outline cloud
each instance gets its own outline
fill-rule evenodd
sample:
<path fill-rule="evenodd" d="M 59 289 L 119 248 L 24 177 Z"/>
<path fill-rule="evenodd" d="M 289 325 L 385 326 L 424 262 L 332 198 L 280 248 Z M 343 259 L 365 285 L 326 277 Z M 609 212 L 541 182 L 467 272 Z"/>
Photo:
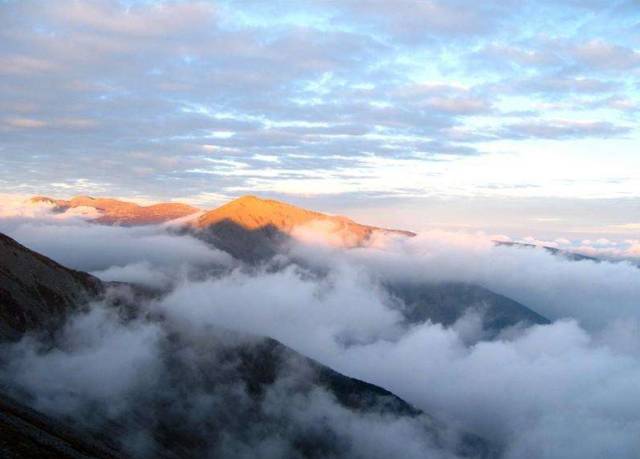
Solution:
<path fill-rule="evenodd" d="M 388 250 L 373 251 L 358 261 L 392 278 L 404 278 L 429 282 L 462 281 L 482 285 L 491 290 L 516 300 L 551 319 L 573 318 L 589 330 L 600 330 L 613 320 L 621 319 L 640 320 L 636 305 L 640 298 L 640 286 L 635 280 L 639 271 L 634 264 L 585 261 L 575 262 L 552 254 L 544 250 L 495 246 L 491 238 L 481 234 L 477 235 L 433 231 L 422 233 L 417 237 Z"/>
<path fill-rule="evenodd" d="M 109 281 L 119 281 L 138 282 L 154 287 L 162 286 L 167 277 L 174 278 L 179 275 L 188 275 L 191 271 L 232 266 L 235 260 L 228 254 L 214 249 L 194 238 L 173 233 L 171 224 L 136 227 L 104 226 L 92 223 L 87 219 L 98 216 L 95 209 L 78 207 L 61 213 L 53 212 L 53 206 L 41 203 L 32 204 L 22 196 L 11 197 L 4 195 L 0 207 L 0 231 L 8 235 L 29 248 L 45 255 L 66 266 L 85 271 L 91 271 Z"/>
<path fill-rule="evenodd" d="M 11 382 L 38 396 L 34 401 L 34 408 L 58 415 L 85 415 L 88 399 L 98 403 L 108 416 L 120 414 L 128 408 L 127 394 L 134 392 L 141 381 L 141 373 L 150 379 L 158 375 L 160 363 L 159 344 L 162 329 L 152 324 L 122 326 L 113 312 L 103 307 L 95 307 L 89 313 L 78 315 L 66 326 L 62 344 L 49 352 L 44 352 L 36 339 L 27 338 L 7 348 L 6 360 L 10 362 L 8 368 L 4 368 L 3 378 L 10 374 Z"/>
<path fill-rule="evenodd" d="M 47 125 L 47 123 L 39 120 L 27 118 L 10 118 L 5 120 L 5 124 L 10 127 L 17 128 L 39 128 Z"/>
<path fill-rule="evenodd" d="M 579 138 L 598 137 L 602 138 L 615 137 L 630 132 L 631 128 L 626 126 L 616 125 L 609 122 L 583 121 L 561 120 L 549 120 L 547 121 L 537 121 L 523 122 L 506 126 L 502 133 L 502 137 L 523 138 L 564 139 Z"/>
<path fill-rule="evenodd" d="M 101 2 L 83 3 L 71 2 L 64 12 L 57 7 L 50 8 L 49 13 L 61 22 L 77 28 L 93 30 L 102 33 L 113 34 L 116 38 L 123 35 L 132 38 L 156 38 L 190 31 L 194 28 L 206 27 L 215 16 L 215 9 L 212 5 L 205 2 L 183 3 L 164 3 L 145 5 L 133 5 L 124 9 L 118 2 Z"/>
<path fill-rule="evenodd" d="M 177 260 L 156 252 L 167 243 L 174 255 L 196 266 L 201 260 L 191 251 L 207 252 L 189 237 L 163 234 L 158 227 L 149 232 L 107 227 L 104 233 L 75 216 L 54 220 L 39 213 L 9 217 L 2 218 L 2 228 L 42 241 L 45 254 L 60 249 L 45 234 L 62 227 L 76 242 L 74 259 L 104 267 L 102 275 L 140 279 L 153 286 L 166 281 L 173 289 L 166 297 L 136 306 L 145 312 L 132 322 L 123 321 L 116 311 L 96 304 L 90 312 L 74 318 L 51 347 L 30 338 L 6 349 L 3 355 L 11 371 L 1 373 L 4 383 L 22 386 L 46 412 L 68 414 L 98 430 L 104 421 L 124 422 L 129 448 L 151 456 L 158 440 L 149 436 L 148 426 L 156 422 L 168 422 L 167 428 L 199 430 L 218 426 L 220 434 L 203 447 L 236 455 L 264 451 L 278 457 L 294 448 L 296 438 L 334 438 L 332 445 L 346 445 L 350 456 L 420 455 L 435 448 L 426 420 L 347 411 L 323 388 L 314 388 L 313 372 L 297 359 L 289 361 L 261 400 L 258 420 L 246 421 L 256 407 L 237 383 L 239 369 L 228 360 L 228 352 L 255 349 L 266 335 L 347 375 L 385 387 L 452 428 L 480 434 L 508 458 L 588 457 L 633 457 L 638 448 L 640 367 L 638 338 L 640 289 L 637 267 L 624 263 L 572 261 L 538 250 L 494 246 L 492 238 L 481 234 L 429 232 L 410 239 L 376 237 L 370 246 L 343 252 L 314 239 L 315 245 L 295 245 L 264 268 L 206 271 L 211 254 L 205 255 L 199 278 L 187 278 L 171 267 Z M 555 320 L 552 324 L 508 329 L 490 341 L 481 331 L 481 310 L 470 311 L 449 328 L 428 322 L 408 325 L 401 314 L 403 305 L 384 288 L 385 279 L 420 283 L 463 282 L 478 284 L 512 298 Z M 152 418 L 158 393 L 173 415 Z M 279 435 L 258 434 L 254 429 L 290 426 Z M 128 413 L 143 406 L 145 415 L 140 425 Z M 115 250 L 94 247 L 82 240 L 107 241 Z M 130 253 L 128 266 L 120 267 L 121 251 Z M 116 377 L 102 381 L 105 368 Z M 593 245 L 607 247 L 610 241 L 596 240 Z M 223 416 L 232 411 L 238 423 Z M 311 383 L 310 391 L 297 392 Z"/>
<path fill-rule="evenodd" d="M 440 38 L 465 37 L 469 36 L 487 34 L 497 27 L 504 14 L 510 12 L 509 2 L 505 5 L 470 5 L 463 2 L 428 1 L 417 4 L 409 3 L 401 3 L 395 6 L 383 1 L 374 0 L 365 3 L 354 1 L 345 2 L 345 11 L 352 12 L 359 22 L 366 18 L 382 25 L 384 30 L 392 36 L 411 41 L 426 38 Z"/>
<path fill-rule="evenodd" d="M 69 183 L 82 178 L 111 194 L 168 198 L 175 194 L 192 198 L 204 191 L 231 195 L 252 189 L 265 164 L 255 158 L 276 157 L 261 184 L 268 191 L 277 191 L 280 179 L 321 170 L 338 171 L 337 178 L 371 158 L 461 158 L 491 150 L 500 137 L 487 134 L 486 125 L 526 145 L 529 135 L 509 135 L 513 125 L 528 124 L 521 101 L 524 96 L 534 104 L 562 99 L 566 110 L 557 109 L 547 117 L 577 123 L 586 107 L 606 98 L 618 115 L 596 111 L 592 118 L 602 135 L 613 135 L 606 125 L 623 129 L 621 117 L 633 113 L 634 90 L 627 73 L 635 51 L 626 34 L 611 35 L 610 29 L 623 30 L 626 21 L 618 9 L 600 3 L 526 4 L 511 2 L 496 5 L 433 1 L 389 6 L 389 2 L 285 2 L 233 4 L 226 2 L 124 2 L 101 0 L 85 4 L 68 0 L 56 3 L 3 1 L 0 28 L 0 96 L 4 102 L 0 117 L 0 185 L 5 189 L 52 193 L 52 183 Z M 210 158 L 243 165 L 232 174 L 211 172 Z M 403 184 L 395 180 L 373 190 L 378 196 L 403 195 Z M 563 132 L 544 133 L 571 140 L 582 135 Z M 502 106 L 523 108 L 519 116 L 514 110 L 498 110 Z M 591 11 L 580 28 L 573 22 Z M 408 88 L 428 88 L 427 92 L 411 94 Z M 376 165 L 369 173 L 382 175 L 385 171 Z M 308 191 L 300 182 L 295 192 Z M 362 179 L 350 178 L 358 186 Z"/>
<path fill-rule="evenodd" d="M 635 306 L 640 296 L 636 267 L 590 262 L 572 262 L 540 251 L 493 247 L 489 240 L 453 234 L 440 234 L 413 241 L 404 249 L 367 249 L 345 257 L 336 252 L 304 252 L 308 260 L 330 271 L 319 279 L 297 266 L 279 272 L 250 274 L 236 273 L 232 277 L 182 285 L 158 305 L 163 313 L 197 327 L 215 325 L 277 338 L 305 354 L 344 373 L 381 385 L 426 411 L 484 436 L 504 448 L 504 457 L 553 457 L 559 452 L 564 457 L 595 457 L 612 452 L 621 457 L 632 457 L 639 443 L 634 433 L 640 424 L 634 407 L 639 402 L 633 389 L 640 380 L 640 363 L 635 355 L 639 343 L 633 332 L 640 320 Z M 495 341 L 468 340 L 471 323 L 462 321 L 450 329 L 427 323 L 406 328 L 400 327 L 391 302 L 372 280 L 393 276 L 425 282 L 450 281 L 479 282 L 553 317 L 574 317 L 519 331 Z M 578 321 L 590 326 L 586 330 Z"/>
<path fill-rule="evenodd" d="M 51 415 L 72 418 L 76 425 L 111 440 L 136 457 L 156 457 L 158 453 L 180 452 L 196 456 L 209 455 L 224 457 L 305 457 L 309 453 L 342 457 L 387 457 L 391 456 L 448 458 L 459 457 L 454 451 L 455 435 L 436 425 L 428 417 L 395 413 L 373 398 L 367 402 L 373 405 L 367 410 L 353 409 L 343 404 L 329 388 L 322 385 L 317 365 L 262 338 L 209 328 L 204 333 L 182 328 L 169 321 L 156 322 L 144 320 L 123 321 L 112 307 L 95 303 L 89 311 L 72 317 L 52 345 L 28 337 L 17 343 L 3 346 L 3 366 L 0 377 L 4 387 L 9 386 L 16 396 L 29 396 L 30 405 Z M 266 367 L 253 368 L 251 358 L 259 359 Z"/>
<path fill-rule="evenodd" d="M 572 52 L 576 60 L 581 63 L 590 66 L 610 71 L 629 70 L 634 68 L 640 66 L 640 53 L 628 48 L 605 42 L 602 40 L 595 39 L 575 47 Z"/>

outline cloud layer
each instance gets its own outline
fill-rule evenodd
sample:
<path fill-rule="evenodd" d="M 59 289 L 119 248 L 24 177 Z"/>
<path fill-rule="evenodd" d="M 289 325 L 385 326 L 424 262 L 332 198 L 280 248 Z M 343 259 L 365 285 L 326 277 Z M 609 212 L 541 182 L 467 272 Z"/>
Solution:
<path fill-rule="evenodd" d="M 163 229 L 155 227 L 142 232 L 118 227 L 111 244 L 127 248 L 127 238 L 137 238 L 148 250 L 134 253 L 136 265 L 113 266 L 113 255 L 80 243 L 70 265 L 75 268 L 89 260 L 103 268 L 100 275 L 129 278 L 131 272 L 165 276 L 175 286 L 167 296 L 137 306 L 166 318 L 162 324 L 140 320 L 124 325 L 113 312 L 96 306 L 92 312 L 71 322 L 58 347 L 43 353 L 36 342 L 25 340 L 6 352 L 11 367 L 3 377 L 35 395 L 40 408 L 90 422 L 86 407 L 98 402 L 125 413 L 139 391 L 153 393 L 151 381 L 165 381 L 167 337 L 178 332 L 186 340 L 179 355 L 195 355 L 185 361 L 218 366 L 216 351 L 269 336 L 337 371 L 384 387 L 453 428 L 482 435 L 507 458 L 586 458 L 608 456 L 633 458 L 640 446 L 640 399 L 636 393 L 640 378 L 640 311 L 640 285 L 637 266 L 626 263 L 572 261 L 540 250 L 495 246 L 487 236 L 464 233 L 431 232 L 409 240 L 378 238 L 368 247 L 344 252 L 314 239 L 314 245 L 294 246 L 263 269 L 208 270 L 187 249 L 198 241 L 180 235 L 171 246 L 177 256 L 184 249 L 185 259 L 199 267 L 201 275 L 198 279 L 162 268 L 174 262 L 172 258 L 154 258 L 155 249 L 168 243 L 165 239 L 148 238 L 149 234 L 163 235 Z M 507 329 L 497 338 L 488 342 L 478 328 L 477 311 L 472 311 L 449 328 L 429 322 L 407 325 L 400 313 L 402 305 L 384 289 L 384 281 L 391 279 L 428 283 L 448 281 L 475 283 L 513 298 L 554 320 L 552 324 Z M 421 424 L 398 419 L 361 417 L 337 405 L 321 391 L 300 400 L 284 396 L 292 391 L 286 378 L 265 398 L 270 416 L 298 419 L 301 425 L 314 425 L 318 419 L 328 419 L 354 444 L 354 455 L 417 454 L 434 444 L 415 442 Z M 45 232 L 60 225 L 60 216 L 2 218 L 2 227 L 20 240 L 40 227 L 41 252 L 51 256 L 59 249 L 56 238 L 44 238 Z M 289 443 L 255 443 L 257 437 L 244 438 L 231 428 L 228 439 L 218 444 L 240 456 L 259 449 L 281 455 Z M 96 238 L 94 225 L 75 223 L 74 240 Z M 119 377 L 108 384 L 93 384 L 105 369 L 93 369 L 98 360 Z M 191 407 L 222 407 L 207 395 L 196 391 Z M 373 445 L 361 439 L 372 430 L 379 432 L 380 443 Z M 223 387 L 224 394 L 242 405 L 234 388 Z M 141 451 L 150 446 L 142 430 L 138 439 Z M 31 379 L 34 370 L 48 377 Z M 146 368 L 142 373 L 131 368 Z"/>

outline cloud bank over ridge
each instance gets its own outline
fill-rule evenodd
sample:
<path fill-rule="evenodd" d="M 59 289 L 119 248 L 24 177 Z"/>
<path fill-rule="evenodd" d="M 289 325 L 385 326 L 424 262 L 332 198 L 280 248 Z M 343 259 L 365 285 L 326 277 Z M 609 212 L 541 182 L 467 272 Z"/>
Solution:
<path fill-rule="evenodd" d="M 541 251 L 495 246 L 488 237 L 475 234 L 432 232 L 408 240 L 376 239 L 369 247 L 344 251 L 320 243 L 291 246 L 288 253 L 263 269 L 236 269 L 198 278 L 163 272 L 176 282 L 170 295 L 139 306 L 166 316 L 169 325 L 184 331 L 194 343 L 223 329 L 272 338 L 343 373 L 381 386 L 451 425 L 482 435 L 502 450 L 507 458 L 600 457 L 605 454 L 632 458 L 638 449 L 640 361 L 638 357 L 640 321 L 638 268 L 628 263 L 572 261 Z M 90 388 L 75 399 L 80 413 L 85 403 L 116 398 L 149 382 L 128 378 L 130 365 L 148 365 L 152 376 L 163 346 L 157 346 L 162 333 L 154 324 L 123 325 L 99 308 L 71 323 L 68 352 L 35 355 L 27 342 L 12 351 L 21 358 L 13 361 L 16 382 L 32 363 L 49 375 L 104 354 L 123 377 L 95 394 Z M 554 320 L 553 324 L 507 330 L 495 340 L 484 341 L 473 311 L 449 328 L 431 322 L 408 324 L 401 319 L 398 301 L 383 288 L 382 280 L 395 277 L 413 282 L 474 282 L 511 297 Z M 154 251 L 168 241 L 147 235 L 166 231 L 156 227 L 139 234 L 133 228 L 116 228 L 112 242 L 117 253 L 119 237 L 127 249 L 127 238 L 141 238 L 147 250 L 123 259 L 79 243 L 75 262 L 91 259 L 116 278 L 119 271 L 109 266 L 114 260 L 146 264 L 150 274 L 171 259 L 153 259 Z M 34 234 L 42 235 L 60 225 L 60 215 L 40 215 L 36 217 L 2 218 L 2 230 L 19 240 Z M 64 377 L 28 386 L 50 410 L 58 408 L 56 385 L 84 388 L 92 372 L 63 372 Z M 301 419 L 313 419 L 323 413 L 348 429 L 383 428 L 384 423 L 362 424 L 320 396 L 300 414 Z M 383 451 L 413 451 L 411 426 L 396 425 Z M 74 239 L 96 238 L 94 225 L 74 223 Z M 42 239 L 40 250 L 49 255 L 60 249 L 55 238 Z M 171 246 L 176 252 L 191 245 L 189 236 L 165 236 L 182 239 Z M 275 395 L 274 407 L 282 405 L 281 395 Z M 117 354 L 124 345 L 129 357 Z M 201 258 L 185 257 L 196 265 Z"/>

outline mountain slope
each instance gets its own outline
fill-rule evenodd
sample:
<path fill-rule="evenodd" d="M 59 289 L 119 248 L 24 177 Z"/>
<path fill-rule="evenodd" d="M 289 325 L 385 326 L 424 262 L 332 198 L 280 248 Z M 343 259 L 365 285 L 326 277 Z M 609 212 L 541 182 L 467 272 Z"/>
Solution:
<path fill-rule="evenodd" d="M 387 426 L 408 425 L 416 440 L 436 451 L 455 457 L 488 458 L 494 454 L 488 444 L 479 437 L 449 429 L 385 390 L 340 374 L 305 357 L 269 338 L 254 337 L 212 328 L 205 335 L 193 334 L 161 317 L 151 317 L 142 312 L 131 319 L 120 317 L 105 329 L 131 326 L 135 332 L 148 325 L 162 329 L 156 346 L 159 357 L 153 374 L 141 373 L 125 397 L 118 395 L 117 399 L 94 399 L 86 389 L 78 393 L 66 389 L 56 372 L 49 373 L 45 382 L 53 387 L 42 392 L 13 383 L 11 365 L 4 361 L 15 355 L 22 366 L 25 343 L 4 344 L 0 369 L 0 386 L 21 402 L 13 402 L 2 393 L 0 407 L 0 457 L 121 457 L 120 449 L 135 457 L 195 458 L 199 457 L 266 456 L 265 450 L 277 445 L 278 457 L 370 457 L 368 441 L 354 426 L 374 425 L 382 433 Z M 0 319 L 1 330 L 12 339 L 27 331 L 59 329 L 62 317 L 80 309 L 86 300 L 102 292 L 102 284 L 90 275 L 68 269 L 22 246 L 4 235 L 0 239 L 0 278 L 3 291 Z M 54 341 L 37 349 L 40 363 L 51 353 L 56 361 L 84 354 L 85 341 L 77 338 L 77 325 L 60 329 Z M 54 412 L 46 415 L 20 405 L 40 402 L 52 395 L 76 406 L 70 418 L 63 420 Z M 116 444 L 115 448 L 103 447 L 103 440 Z M 66 343 L 62 349 L 56 348 L 58 342 Z M 73 431 L 66 426 L 72 421 Z"/>
<path fill-rule="evenodd" d="M 242 260 L 252 262 L 267 258 L 275 254 L 280 244 L 288 239 L 298 237 L 293 231 L 297 228 L 313 225 L 311 229 L 327 241 L 332 241 L 345 248 L 362 246 L 377 232 L 408 237 L 416 235 L 412 232 L 363 225 L 341 216 L 333 216 L 309 210 L 274 200 L 263 199 L 253 196 L 244 196 L 201 215 L 194 223 L 198 235 L 219 248 Z"/>
<path fill-rule="evenodd" d="M 482 327 L 489 339 L 498 335 L 505 328 L 519 324 L 526 325 L 547 324 L 551 321 L 527 307 L 507 297 L 495 293 L 480 286 L 457 282 L 436 283 L 418 282 L 397 282 L 386 282 L 385 286 L 391 294 L 404 302 L 402 312 L 408 322 L 414 324 L 429 321 L 447 326 L 451 326 L 466 314 L 472 312 L 476 312 L 480 315 Z"/>
<path fill-rule="evenodd" d="M 84 207 L 94 208 L 102 214 L 94 221 L 105 224 L 114 224 L 132 226 L 139 225 L 158 224 L 197 213 L 200 209 L 181 203 L 160 203 L 148 206 L 143 206 L 130 202 L 107 198 L 95 198 L 87 196 L 76 196 L 69 200 L 60 200 L 42 196 L 33 197 L 31 202 L 54 204 L 57 211 L 64 211 L 71 208 Z"/>
<path fill-rule="evenodd" d="M 100 294 L 103 290 L 102 283 L 96 278 L 88 274 L 63 267 L 50 259 L 28 249 L 0 232 L 0 339 L 9 339 L 16 338 L 26 331 L 46 327 L 51 324 L 60 322 L 67 313 L 78 310 L 89 300 Z"/>
<path fill-rule="evenodd" d="M 89 458 L 112 459 L 124 457 L 122 453 L 87 434 L 76 430 L 61 422 L 29 408 L 4 394 L 0 398 L 0 457 L 7 458 L 27 458 L 84 459 Z"/>

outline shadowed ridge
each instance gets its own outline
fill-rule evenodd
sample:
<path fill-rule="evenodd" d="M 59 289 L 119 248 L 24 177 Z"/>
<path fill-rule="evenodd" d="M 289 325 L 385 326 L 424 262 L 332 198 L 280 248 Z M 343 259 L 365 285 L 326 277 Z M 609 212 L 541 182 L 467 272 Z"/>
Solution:
<path fill-rule="evenodd" d="M 162 223 L 197 213 L 199 209 L 186 204 L 169 202 L 155 204 L 147 206 L 141 206 L 135 203 L 109 198 L 97 198 L 82 195 L 73 197 L 69 200 L 61 200 L 43 196 L 32 197 L 30 202 L 51 204 L 55 206 L 54 211 L 64 211 L 71 208 L 82 207 L 89 207 L 98 210 L 102 215 L 94 220 L 99 223 L 132 226 Z"/>
<path fill-rule="evenodd" d="M 226 218 L 216 222 L 197 232 L 197 237 L 219 249 L 231 254 L 235 258 L 252 264 L 261 262 L 269 259 L 278 253 L 281 246 L 291 240 L 291 236 L 284 232 L 279 230 L 276 226 L 269 224 L 251 229 L 244 226 L 231 219 Z"/>

